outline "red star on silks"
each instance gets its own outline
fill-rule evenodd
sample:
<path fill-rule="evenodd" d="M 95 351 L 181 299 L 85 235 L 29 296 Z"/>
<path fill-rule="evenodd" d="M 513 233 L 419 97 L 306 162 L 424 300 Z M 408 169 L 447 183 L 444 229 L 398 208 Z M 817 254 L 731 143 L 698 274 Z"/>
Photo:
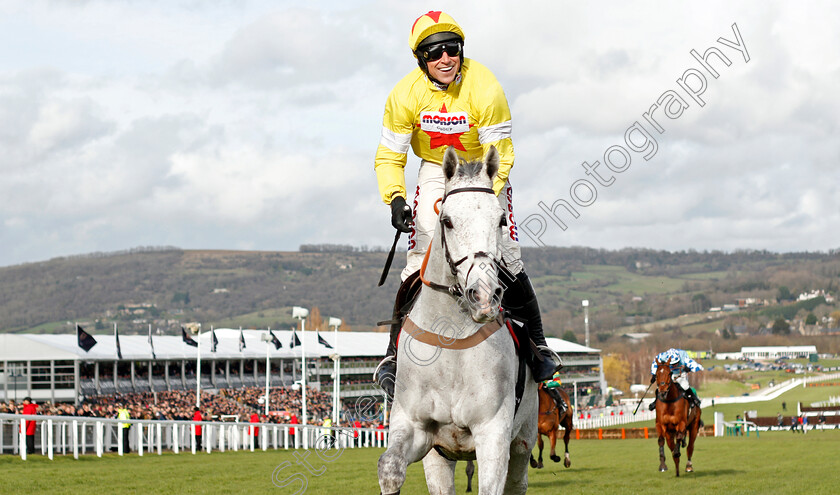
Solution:
<path fill-rule="evenodd" d="M 433 149 L 443 146 L 450 145 L 461 151 L 466 151 L 465 146 L 461 143 L 460 138 L 463 133 L 454 133 L 448 134 L 431 131 L 425 131 L 430 137 L 430 148 Z M 440 113 L 448 113 L 444 103 L 441 108 Z M 470 129 L 475 124 L 469 124 Z M 417 123 L 416 127 L 421 127 L 421 125 Z"/>

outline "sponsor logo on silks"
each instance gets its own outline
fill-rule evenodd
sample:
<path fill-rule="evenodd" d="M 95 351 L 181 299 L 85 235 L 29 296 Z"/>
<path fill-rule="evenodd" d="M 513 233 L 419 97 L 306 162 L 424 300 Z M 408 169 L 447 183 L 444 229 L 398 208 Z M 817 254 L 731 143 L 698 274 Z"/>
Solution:
<path fill-rule="evenodd" d="M 463 133 L 469 131 L 469 125 L 466 112 L 449 113 L 435 112 L 423 112 L 420 116 L 420 124 L 421 130 L 428 132 L 430 131 L 448 134 Z"/>
<path fill-rule="evenodd" d="M 463 133 L 468 132 L 473 125 L 469 123 L 467 112 L 460 112 L 448 113 L 444 103 L 439 112 L 422 112 L 420 115 L 420 123 L 416 125 L 430 136 L 430 149 L 434 149 L 442 146 L 450 145 L 461 151 L 466 151 L 465 146 L 460 142 L 460 137 Z"/>
<path fill-rule="evenodd" d="M 513 212 L 512 191 L 512 187 L 508 184 L 506 193 L 507 201 L 508 219 L 509 233 L 511 240 L 518 242 L 518 234 Z"/>

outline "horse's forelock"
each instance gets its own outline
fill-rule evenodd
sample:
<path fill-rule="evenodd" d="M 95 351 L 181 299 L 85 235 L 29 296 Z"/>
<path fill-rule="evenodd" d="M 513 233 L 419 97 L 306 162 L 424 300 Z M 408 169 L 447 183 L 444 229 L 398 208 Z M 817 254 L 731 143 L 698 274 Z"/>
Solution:
<path fill-rule="evenodd" d="M 479 161 L 462 161 L 458 168 L 456 173 L 458 177 L 472 178 L 480 175 L 483 167 L 483 162 Z"/>

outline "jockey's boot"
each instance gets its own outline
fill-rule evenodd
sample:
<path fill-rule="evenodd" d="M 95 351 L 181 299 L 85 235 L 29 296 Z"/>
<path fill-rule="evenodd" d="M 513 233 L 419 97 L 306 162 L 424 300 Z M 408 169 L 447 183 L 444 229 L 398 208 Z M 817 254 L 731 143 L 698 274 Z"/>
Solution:
<path fill-rule="evenodd" d="M 513 280 L 503 271 L 500 275 L 500 281 L 506 286 L 502 301 L 502 307 L 518 320 L 525 322 L 530 338 L 540 350 L 536 355 L 532 355 L 529 363 L 535 380 L 537 383 L 551 379 L 555 371 L 559 370 L 563 365 L 557 365 L 549 352 L 543 349 L 547 347 L 546 341 L 544 336 L 539 306 L 533 287 L 527 274 L 523 271 L 517 274 Z M 533 354 L 526 351 L 526 355 Z"/>
<path fill-rule="evenodd" d="M 396 347 L 403 319 L 407 315 L 420 288 L 419 271 L 417 271 L 407 277 L 401 284 L 397 292 L 392 319 L 377 324 L 390 324 L 390 337 L 385 357 L 376 368 L 373 374 L 374 380 L 392 400 L 394 395 L 396 367 Z"/>
<path fill-rule="evenodd" d="M 688 387 L 685 391 L 685 395 L 688 400 L 695 406 L 699 409 L 701 406 L 701 402 L 694 391 L 692 387 Z"/>
<path fill-rule="evenodd" d="M 557 406 L 558 412 L 561 418 L 565 412 L 567 408 L 565 402 L 562 397 L 557 388 L 551 388 L 545 387 L 545 389 L 548 394 L 554 401 Z"/>

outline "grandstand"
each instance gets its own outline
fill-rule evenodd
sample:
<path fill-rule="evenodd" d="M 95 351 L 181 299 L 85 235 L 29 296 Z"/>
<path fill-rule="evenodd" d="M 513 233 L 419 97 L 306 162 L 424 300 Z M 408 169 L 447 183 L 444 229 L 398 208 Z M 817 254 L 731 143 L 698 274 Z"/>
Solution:
<path fill-rule="evenodd" d="M 186 344 L 180 336 L 153 335 L 153 349 L 147 335 L 120 335 L 119 341 L 122 358 L 118 358 L 116 340 L 113 334 L 94 334 L 97 344 L 87 352 L 78 346 L 76 334 L 0 334 L 0 393 L 5 401 L 22 399 L 25 395 L 39 401 L 79 403 L 84 397 L 104 395 L 187 390 L 195 390 L 197 378 L 201 380 L 201 389 L 208 392 L 245 387 L 264 387 L 266 380 L 266 354 L 269 358 L 270 387 L 291 386 L 300 380 L 302 351 L 306 348 L 307 386 L 331 393 L 334 369 L 332 358 L 340 357 L 340 396 L 343 401 L 353 403 L 361 397 L 381 397 L 381 391 L 372 381 L 371 376 L 387 345 L 388 333 L 373 332 L 323 332 L 319 337 L 333 348 L 325 346 L 314 331 L 296 332 L 304 345 L 292 346 L 292 330 L 272 330 L 283 346 L 279 349 L 262 339 L 268 330 L 215 329 L 218 345 L 212 351 L 210 330 L 193 337 L 200 342 L 201 358 L 200 378 L 196 376 L 197 348 Z M 574 395 L 586 396 L 589 404 L 605 387 L 600 350 L 549 337 L 548 345 L 564 359 L 563 382 Z M 245 345 L 240 349 L 240 335 Z"/>

